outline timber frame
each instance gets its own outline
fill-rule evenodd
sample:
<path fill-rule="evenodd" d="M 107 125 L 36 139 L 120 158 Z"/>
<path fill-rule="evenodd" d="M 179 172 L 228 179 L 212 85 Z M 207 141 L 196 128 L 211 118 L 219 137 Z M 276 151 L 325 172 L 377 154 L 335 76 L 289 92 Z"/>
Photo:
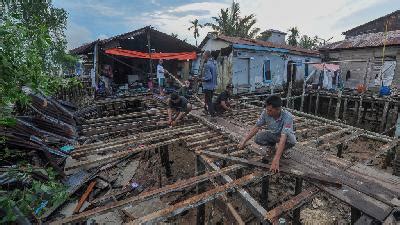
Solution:
<path fill-rule="evenodd" d="M 51 224 L 66 224 L 85 220 L 93 216 L 120 209 L 131 204 L 141 202 L 176 191 L 192 187 L 196 188 L 196 194 L 140 218 L 132 218 L 127 224 L 144 224 L 164 221 L 190 209 L 197 209 L 197 224 L 205 224 L 205 204 L 211 201 L 219 201 L 225 210 L 227 219 L 234 224 L 246 224 L 240 214 L 228 200 L 234 192 L 258 220 L 264 224 L 272 223 L 285 214 L 292 212 L 293 223 L 299 224 L 301 206 L 309 203 L 317 193 L 326 193 L 351 206 L 352 223 L 364 221 L 376 221 L 385 222 L 392 218 L 392 214 L 400 207 L 400 178 L 382 171 L 388 165 L 390 154 L 398 145 L 397 139 L 291 109 L 286 109 L 293 114 L 300 141 L 281 161 L 281 174 L 286 174 L 295 178 L 295 191 L 289 199 L 272 208 L 268 207 L 269 178 L 273 175 L 268 171 L 269 164 L 262 162 L 263 153 L 252 141 L 243 151 L 236 148 L 237 143 L 250 128 L 263 109 L 258 106 L 239 102 L 233 111 L 213 121 L 201 114 L 200 110 L 193 110 L 184 124 L 171 128 L 157 121 L 165 119 L 165 109 L 158 99 L 145 99 L 158 107 L 156 113 L 140 112 L 86 120 L 81 131 L 85 134 L 100 137 L 116 137 L 105 143 L 97 142 L 80 146 L 72 153 L 72 157 L 78 161 L 76 165 L 65 169 L 73 170 L 81 167 L 103 169 L 108 165 L 126 159 L 139 152 L 144 152 L 173 143 L 182 143 L 196 154 L 196 175 L 188 179 L 118 200 L 114 200 L 119 196 L 123 196 L 131 190 L 124 189 L 105 195 L 91 202 L 93 208 L 60 220 L 54 220 Z M 381 148 L 375 149 L 368 159 L 354 162 L 345 159 L 347 144 L 361 138 L 382 142 Z M 261 183 L 262 202 L 257 201 L 246 189 L 256 183 Z M 130 129 L 136 127 L 125 137 L 118 137 L 117 133 L 122 130 Z M 94 160 L 86 156 L 100 153 L 104 156 Z M 163 165 L 168 172 L 168 158 Z M 318 133 L 311 135 L 302 135 L 310 131 Z M 168 157 L 168 147 L 165 154 L 161 157 Z"/>

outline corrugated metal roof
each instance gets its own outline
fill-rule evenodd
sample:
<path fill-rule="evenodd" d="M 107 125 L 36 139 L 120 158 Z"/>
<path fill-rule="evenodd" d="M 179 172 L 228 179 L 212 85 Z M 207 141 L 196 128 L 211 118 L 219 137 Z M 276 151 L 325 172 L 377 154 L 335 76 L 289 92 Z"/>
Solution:
<path fill-rule="evenodd" d="M 341 34 L 346 35 L 348 35 L 355 31 L 356 31 L 356 30 L 371 24 L 375 23 L 380 20 L 384 20 L 390 18 L 392 16 L 400 13 L 400 10 L 397 10 L 393 12 L 384 16 L 378 18 L 363 24 L 346 31 Z"/>
<path fill-rule="evenodd" d="M 93 51 L 94 47 L 97 42 L 101 45 L 103 46 L 109 43 L 113 43 L 113 41 L 123 40 L 124 39 L 128 39 L 139 36 L 143 36 L 146 32 L 150 31 L 151 33 L 151 40 L 153 41 L 154 37 L 159 37 L 158 40 L 168 41 L 173 41 L 175 45 L 181 47 L 186 51 L 196 51 L 200 50 L 196 47 L 179 39 L 165 33 L 158 31 L 154 29 L 150 26 L 147 26 L 140 29 L 133 31 L 114 36 L 106 39 L 101 40 L 97 40 L 87 44 L 85 44 L 77 48 L 70 50 L 70 53 L 78 55 L 82 54 L 86 54 Z M 165 45 L 168 45 L 167 41 Z M 114 47 L 118 47 L 116 46 L 111 46 Z M 128 49 L 131 50 L 135 50 L 133 49 Z"/>
<path fill-rule="evenodd" d="M 323 50 L 346 49 L 356 48 L 379 47 L 384 45 L 385 38 L 387 47 L 388 46 L 395 45 L 400 45 L 400 30 L 395 30 L 397 31 L 391 31 L 387 32 L 387 39 L 384 32 L 364 34 L 352 37 L 350 37 L 342 41 L 337 42 L 325 45 L 319 49 Z"/>
<path fill-rule="evenodd" d="M 253 39 L 226 36 L 222 35 L 220 35 L 215 38 L 234 44 L 240 44 L 256 46 L 260 46 L 272 48 L 285 49 L 295 53 L 299 53 L 311 55 L 319 56 L 319 52 L 317 51 L 302 48 L 289 45 L 284 45 L 270 42 Z"/>

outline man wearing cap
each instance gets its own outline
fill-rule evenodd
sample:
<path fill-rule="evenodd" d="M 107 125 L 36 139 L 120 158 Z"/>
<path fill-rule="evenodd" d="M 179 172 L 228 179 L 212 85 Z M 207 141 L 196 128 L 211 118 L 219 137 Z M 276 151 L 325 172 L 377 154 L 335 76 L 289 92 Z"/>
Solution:
<path fill-rule="evenodd" d="M 296 138 L 295 133 L 293 127 L 293 115 L 289 112 L 281 109 L 282 103 L 281 97 L 273 95 L 274 96 L 269 96 L 266 100 L 265 108 L 262 112 L 256 124 L 252 129 L 246 136 L 238 146 L 239 149 L 243 149 L 247 142 L 256 134 L 255 143 L 262 146 L 268 146 L 274 148 L 274 146 L 276 151 L 274 156 L 270 167 L 270 171 L 275 172 L 279 172 L 279 162 L 282 155 L 285 149 L 292 148 L 296 143 Z M 258 133 L 265 125 L 266 129 Z"/>
<path fill-rule="evenodd" d="M 185 97 L 181 96 L 174 92 L 174 94 L 173 92 L 168 100 L 168 110 L 167 108 L 168 116 L 168 122 L 171 126 L 175 126 L 178 123 L 191 111 L 192 107 L 191 105 Z"/>
<path fill-rule="evenodd" d="M 217 114 L 221 114 L 225 112 L 226 111 L 232 111 L 229 101 L 232 94 L 233 89 L 233 85 L 232 84 L 228 84 L 226 87 L 226 90 L 220 93 L 214 103 L 213 102 L 215 111 Z"/>

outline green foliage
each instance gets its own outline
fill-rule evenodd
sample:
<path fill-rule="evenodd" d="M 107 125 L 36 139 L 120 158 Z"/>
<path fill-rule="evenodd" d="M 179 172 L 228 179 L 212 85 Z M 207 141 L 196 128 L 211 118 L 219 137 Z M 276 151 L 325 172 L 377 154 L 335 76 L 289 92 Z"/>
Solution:
<path fill-rule="evenodd" d="M 303 48 L 308 49 L 316 49 L 320 44 L 320 42 L 318 36 L 316 36 L 313 38 L 310 37 L 306 35 L 303 35 L 300 39 L 298 45 Z"/>
<path fill-rule="evenodd" d="M 269 38 L 270 38 L 272 34 L 270 31 L 266 31 L 261 33 L 255 38 L 257 39 L 265 41 Z"/>
<path fill-rule="evenodd" d="M 13 117 L 13 106 L 18 102 L 24 105 L 29 104 L 29 99 L 22 90 L 22 87 L 27 86 L 36 91 L 41 91 L 46 94 L 52 94 L 60 87 L 70 82 L 63 79 L 60 75 L 61 71 L 71 67 L 76 64 L 76 58 L 66 54 L 66 44 L 64 32 L 66 25 L 67 13 L 62 9 L 54 8 L 50 1 L 18 1 L 18 4 L 13 1 L 7 4 L 1 3 L 0 12 L 0 92 L 0 125 L 9 124 Z"/>
<path fill-rule="evenodd" d="M 230 36 L 246 38 L 254 38 L 260 30 L 260 28 L 253 28 L 256 23 L 256 19 L 254 14 L 251 14 L 244 17 L 240 16 L 240 8 L 239 4 L 233 1 L 231 8 L 221 9 L 218 17 L 213 17 L 214 23 L 207 23 L 204 25 L 210 27 L 219 34 Z"/>
<path fill-rule="evenodd" d="M 287 41 L 289 45 L 296 46 L 298 45 L 298 40 L 300 33 L 299 35 L 299 31 L 297 27 L 293 27 L 289 29 L 289 33 L 290 33 L 288 37 L 288 40 Z"/>
<path fill-rule="evenodd" d="M 48 181 L 43 182 L 33 179 L 31 187 L 22 189 L 15 189 L 12 191 L 5 191 L 0 189 L 1 194 L 0 199 L 0 208 L 6 212 L 6 216 L 0 219 L 0 223 L 12 222 L 16 219 L 12 209 L 17 206 L 25 216 L 29 218 L 39 206 L 43 201 L 48 201 L 48 204 L 40 212 L 37 216 L 39 216 L 49 208 L 65 201 L 68 197 L 66 187 L 56 180 L 56 173 L 50 168 L 45 171 L 49 179 Z M 24 168 L 11 169 L 9 173 L 13 177 L 19 180 L 23 180 L 31 176 L 31 174 L 35 169 L 29 166 Z"/>

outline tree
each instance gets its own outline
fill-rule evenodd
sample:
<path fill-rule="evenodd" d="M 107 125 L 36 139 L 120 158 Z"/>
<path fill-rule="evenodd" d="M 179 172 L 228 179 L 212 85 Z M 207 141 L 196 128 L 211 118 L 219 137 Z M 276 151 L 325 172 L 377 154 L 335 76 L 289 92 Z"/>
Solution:
<path fill-rule="evenodd" d="M 254 38 L 260 30 L 260 28 L 253 27 L 256 23 L 256 19 L 254 13 L 243 17 L 240 16 L 240 8 L 239 3 L 233 2 L 231 8 L 221 9 L 217 17 L 212 17 L 215 23 L 207 23 L 204 25 L 210 27 L 219 34 L 230 36 L 248 38 Z"/>
<path fill-rule="evenodd" d="M 71 80 L 63 79 L 58 75 L 61 69 L 75 64 L 76 59 L 66 53 L 66 43 L 64 31 L 66 27 L 67 14 L 64 9 L 55 8 L 50 1 L 11 1 L 6 3 L 3 0 L 0 10 L 0 109 L 0 125 L 5 124 L 9 124 L 14 115 L 13 106 L 18 102 L 22 104 L 26 104 L 30 101 L 26 94 L 22 91 L 22 87 L 26 86 L 30 87 L 33 91 L 40 91 L 46 94 L 54 93 L 59 87 L 69 84 Z"/>
<path fill-rule="evenodd" d="M 319 45 L 320 43 L 319 38 L 320 37 L 316 36 L 313 38 L 312 38 L 307 35 L 303 35 L 300 39 L 298 45 L 303 48 L 310 49 L 316 49 Z"/>
<path fill-rule="evenodd" d="M 261 33 L 255 38 L 257 39 L 265 41 L 269 39 L 267 38 L 270 38 L 272 34 L 270 31 L 265 31 Z"/>
<path fill-rule="evenodd" d="M 296 46 L 298 45 L 299 32 L 297 27 L 293 27 L 289 29 L 290 34 L 287 41 L 289 45 Z"/>
<path fill-rule="evenodd" d="M 199 23 L 198 19 L 196 19 L 191 21 L 190 20 L 191 26 L 187 29 L 190 30 L 188 31 L 193 30 L 193 35 L 195 39 L 196 45 L 197 47 L 198 45 L 197 39 L 200 35 L 199 34 L 199 28 L 203 28 L 203 25 L 199 24 Z"/>

